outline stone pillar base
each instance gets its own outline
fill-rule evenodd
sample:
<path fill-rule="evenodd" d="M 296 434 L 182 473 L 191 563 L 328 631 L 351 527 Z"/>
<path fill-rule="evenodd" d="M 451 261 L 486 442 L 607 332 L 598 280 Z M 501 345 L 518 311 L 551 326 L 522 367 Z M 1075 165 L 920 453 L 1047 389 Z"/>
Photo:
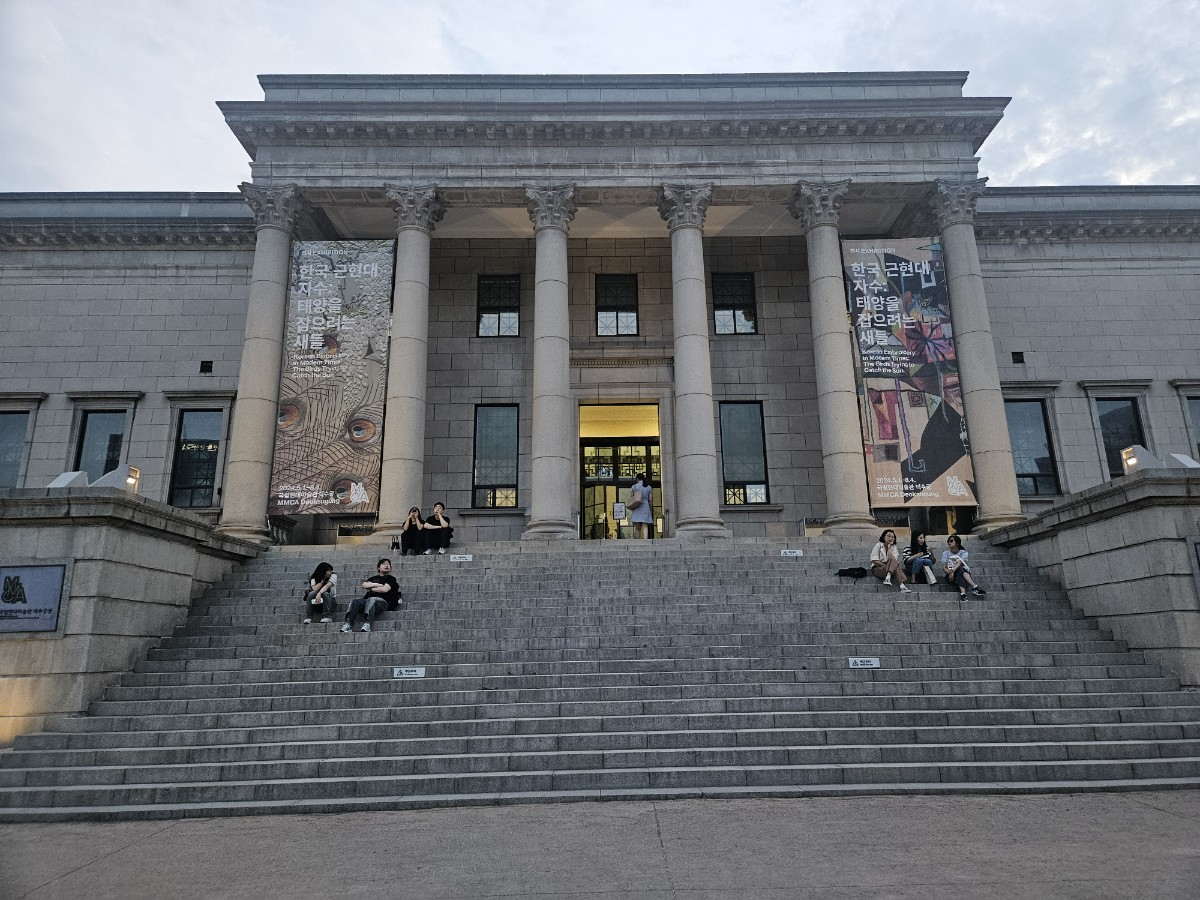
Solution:
<path fill-rule="evenodd" d="M 971 533 L 974 535 L 981 535 L 993 529 L 999 528 L 1020 523 L 1027 519 L 1024 515 L 996 515 L 984 518 L 978 518 Z"/>
<path fill-rule="evenodd" d="M 260 527 L 233 525 L 218 525 L 214 530 L 218 533 L 232 538 L 249 541 L 269 546 L 271 536 L 269 530 L 265 527 Z"/>
<path fill-rule="evenodd" d="M 825 533 L 874 533 L 880 528 L 872 517 L 848 514 L 846 515 L 830 517 L 826 519 L 823 527 Z"/>
<path fill-rule="evenodd" d="M 692 540 L 712 538 L 728 539 L 732 537 L 732 533 L 722 523 L 719 519 L 714 521 L 702 520 L 677 525 L 674 536 L 683 540 Z"/>
<path fill-rule="evenodd" d="M 521 540 L 553 540 L 570 541 L 579 539 L 577 530 L 573 523 L 567 523 L 545 521 L 529 525 L 521 536 Z"/>

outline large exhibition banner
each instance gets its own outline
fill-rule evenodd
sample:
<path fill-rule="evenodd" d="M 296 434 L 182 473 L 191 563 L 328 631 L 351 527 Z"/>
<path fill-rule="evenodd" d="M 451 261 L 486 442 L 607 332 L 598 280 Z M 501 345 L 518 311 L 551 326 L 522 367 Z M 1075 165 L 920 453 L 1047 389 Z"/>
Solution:
<path fill-rule="evenodd" d="M 859 388 L 860 410 L 871 505 L 881 507 L 974 505 L 976 501 L 940 239 L 931 238 L 878 241 L 841 241 Z"/>
<path fill-rule="evenodd" d="M 285 333 L 285 347 L 269 508 L 270 514 L 369 513 L 378 509 L 395 241 L 294 241 Z"/>

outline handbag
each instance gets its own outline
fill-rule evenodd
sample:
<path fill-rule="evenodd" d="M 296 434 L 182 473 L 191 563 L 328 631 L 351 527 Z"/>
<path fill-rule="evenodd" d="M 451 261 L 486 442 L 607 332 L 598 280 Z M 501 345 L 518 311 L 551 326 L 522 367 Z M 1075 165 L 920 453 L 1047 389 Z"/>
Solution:
<path fill-rule="evenodd" d="M 628 499 L 626 503 L 626 507 L 631 510 L 639 508 L 643 503 L 643 494 L 641 490 L 637 488 L 631 488 Z"/>

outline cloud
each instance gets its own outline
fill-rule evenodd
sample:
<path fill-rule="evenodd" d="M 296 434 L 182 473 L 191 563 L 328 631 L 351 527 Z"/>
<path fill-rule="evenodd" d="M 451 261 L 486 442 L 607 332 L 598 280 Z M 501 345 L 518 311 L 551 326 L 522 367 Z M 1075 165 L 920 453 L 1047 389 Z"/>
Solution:
<path fill-rule="evenodd" d="M 1196 183 L 1200 167 L 1200 82 L 1191 59 L 1200 27 L 1200 0 L 1059 0 L 1049 3 L 930 0 L 765 0 L 761 2 L 529 2 L 345 0 L 338 4 L 308 0 L 110 0 L 102 4 L 80 0 L 4 0 L 0 5 L 0 81 L 11 87 L 0 99 L 0 190 L 231 190 L 250 173 L 246 156 L 215 107 L 216 100 L 261 98 L 257 73 L 534 73 L 968 70 L 967 96 L 1012 96 L 1005 118 L 981 150 L 981 170 L 994 184 Z"/>

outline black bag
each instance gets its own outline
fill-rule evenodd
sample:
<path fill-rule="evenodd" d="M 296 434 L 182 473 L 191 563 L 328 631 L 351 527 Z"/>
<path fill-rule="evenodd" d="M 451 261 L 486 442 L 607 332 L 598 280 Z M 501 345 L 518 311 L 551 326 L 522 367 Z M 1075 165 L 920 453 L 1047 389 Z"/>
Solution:
<path fill-rule="evenodd" d="M 844 568 L 837 570 L 836 576 L 851 577 L 856 581 L 860 578 L 864 577 L 869 574 L 867 569 L 859 566 L 857 567 Z"/>

